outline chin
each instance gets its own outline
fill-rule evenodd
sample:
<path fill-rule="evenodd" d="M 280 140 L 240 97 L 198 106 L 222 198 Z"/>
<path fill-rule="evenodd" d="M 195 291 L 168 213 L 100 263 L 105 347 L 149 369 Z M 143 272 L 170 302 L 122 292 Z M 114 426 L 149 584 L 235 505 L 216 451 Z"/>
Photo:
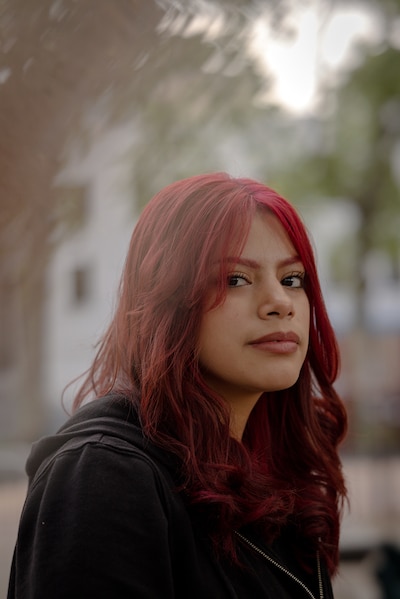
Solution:
<path fill-rule="evenodd" d="M 281 379 L 276 381 L 276 383 L 268 386 L 266 392 L 270 392 L 281 391 L 288 389 L 294 386 L 298 380 L 299 376 L 298 374 L 297 376 L 287 377 L 285 377 Z"/>

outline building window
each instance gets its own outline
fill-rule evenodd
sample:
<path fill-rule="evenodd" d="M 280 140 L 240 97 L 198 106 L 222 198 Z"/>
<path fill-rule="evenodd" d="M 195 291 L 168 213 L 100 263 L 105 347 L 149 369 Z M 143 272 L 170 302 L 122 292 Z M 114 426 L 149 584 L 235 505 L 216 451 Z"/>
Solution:
<path fill-rule="evenodd" d="M 92 275 L 90 267 L 84 266 L 86 267 L 78 267 L 72 271 L 72 301 L 75 306 L 84 304 L 90 301 L 92 293 Z"/>

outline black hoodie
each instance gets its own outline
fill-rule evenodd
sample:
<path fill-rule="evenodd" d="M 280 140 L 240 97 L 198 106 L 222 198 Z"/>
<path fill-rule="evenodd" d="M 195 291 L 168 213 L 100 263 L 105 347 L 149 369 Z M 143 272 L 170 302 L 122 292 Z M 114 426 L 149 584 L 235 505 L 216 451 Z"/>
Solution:
<path fill-rule="evenodd" d="M 83 407 L 53 436 L 42 439 L 34 445 L 27 463 L 29 486 L 27 498 L 23 509 L 11 572 L 8 599 L 234 599 L 273 599 L 332 598 L 331 584 L 324 568 L 319 581 L 317 571 L 311 575 L 305 574 L 286 552 L 282 542 L 273 547 L 266 546 L 245 531 L 240 532 L 257 547 L 253 549 L 246 540 L 238 540 L 241 567 L 215 557 L 204 527 L 176 487 L 179 476 L 179 464 L 174 456 L 158 448 L 144 438 L 135 411 L 127 400 L 110 396 L 93 402 Z"/>

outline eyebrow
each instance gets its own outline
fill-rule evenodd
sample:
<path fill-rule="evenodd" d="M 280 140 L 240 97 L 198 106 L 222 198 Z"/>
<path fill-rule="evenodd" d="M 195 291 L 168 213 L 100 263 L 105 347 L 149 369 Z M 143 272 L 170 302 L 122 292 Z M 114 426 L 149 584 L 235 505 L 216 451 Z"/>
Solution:
<path fill-rule="evenodd" d="M 251 268 L 255 270 L 262 268 L 261 267 L 260 263 L 255 260 L 246 258 L 241 256 L 239 257 L 228 257 L 224 260 L 228 263 L 246 266 Z M 299 255 L 295 255 L 289 257 L 282 260 L 278 263 L 278 267 L 282 268 L 288 266 L 295 264 L 302 264 L 302 261 Z"/>

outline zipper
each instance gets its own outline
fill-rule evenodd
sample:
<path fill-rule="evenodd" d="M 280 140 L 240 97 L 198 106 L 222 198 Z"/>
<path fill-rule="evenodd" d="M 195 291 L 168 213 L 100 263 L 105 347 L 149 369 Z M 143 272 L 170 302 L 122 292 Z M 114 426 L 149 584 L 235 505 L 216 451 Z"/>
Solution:
<path fill-rule="evenodd" d="M 317 599 L 314 595 L 306 585 L 302 581 L 286 568 L 281 564 L 265 552 L 244 536 L 236 530 L 235 534 L 243 541 L 254 550 L 277 568 L 288 576 L 299 585 L 308 595 L 312 599 Z M 317 569 L 318 575 L 319 595 L 319 599 L 324 599 L 324 595 L 323 588 L 321 568 L 319 551 L 317 551 Z"/>

